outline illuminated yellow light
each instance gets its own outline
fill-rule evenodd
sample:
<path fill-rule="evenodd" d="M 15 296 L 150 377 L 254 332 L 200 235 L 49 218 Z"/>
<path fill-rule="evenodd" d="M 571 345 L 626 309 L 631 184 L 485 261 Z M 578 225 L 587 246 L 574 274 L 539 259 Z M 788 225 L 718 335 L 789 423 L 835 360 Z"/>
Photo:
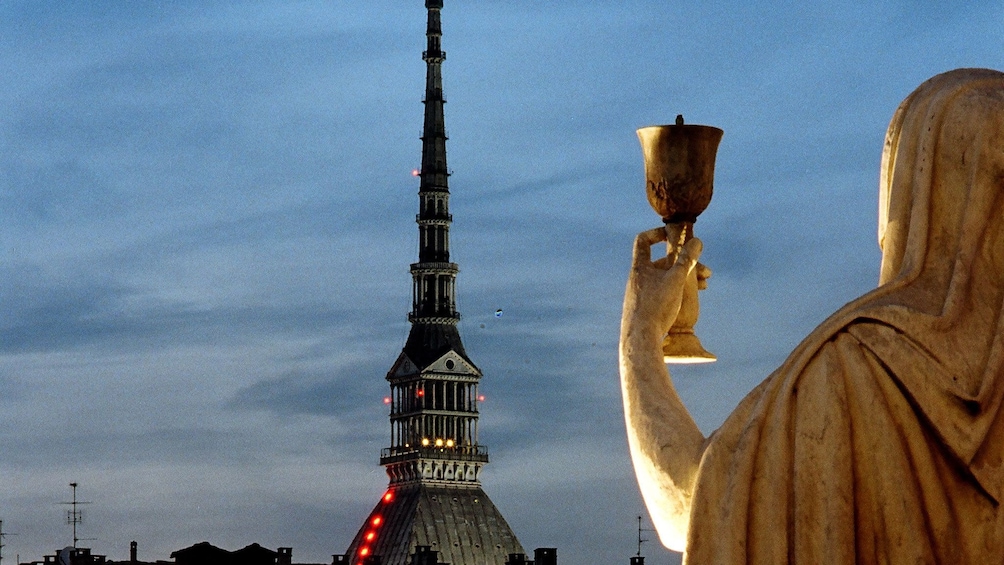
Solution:
<path fill-rule="evenodd" d="M 422 445 L 425 446 L 426 446 L 430 445 L 430 440 L 427 438 L 423 438 L 421 441 Z"/>
<path fill-rule="evenodd" d="M 454 440 L 450 439 L 446 441 L 446 446 L 449 447 L 453 447 L 455 444 Z"/>
<path fill-rule="evenodd" d="M 444 445 L 444 441 L 441 439 L 436 439 L 435 444 L 437 447 L 441 447 Z"/>

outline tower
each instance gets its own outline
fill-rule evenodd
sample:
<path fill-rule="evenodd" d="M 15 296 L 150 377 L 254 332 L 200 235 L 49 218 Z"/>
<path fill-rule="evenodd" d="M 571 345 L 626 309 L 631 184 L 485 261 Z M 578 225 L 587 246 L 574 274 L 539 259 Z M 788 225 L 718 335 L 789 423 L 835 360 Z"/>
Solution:
<path fill-rule="evenodd" d="M 420 549 L 424 560 L 435 554 L 439 563 L 458 565 L 504 565 L 507 554 L 524 552 L 515 535 L 480 485 L 481 470 L 488 461 L 487 449 L 478 443 L 478 386 L 482 373 L 466 354 L 457 327 L 460 318 L 455 299 L 457 264 L 450 262 L 449 231 L 451 223 L 442 78 L 441 19 L 442 0 L 427 0 L 427 48 L 422 55 L 427 67 L 419 197 L 419 261 L 411 265 L 413 302 L 409 319 L 412 325 L 405 346 L 386 377 L 390 385 L 390 446 L 381 451 L 380 463 L 387 469 L 389 487 L 346 550 L 349 564 L 406 565 Z"/>

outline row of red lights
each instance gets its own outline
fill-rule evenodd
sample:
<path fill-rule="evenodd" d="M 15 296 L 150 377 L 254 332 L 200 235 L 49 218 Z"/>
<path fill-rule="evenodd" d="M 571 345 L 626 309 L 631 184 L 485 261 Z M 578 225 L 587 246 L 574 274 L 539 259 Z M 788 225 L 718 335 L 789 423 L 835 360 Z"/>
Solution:
<path fill-rule="evenodd" d="M 364 535 L 364 544 L 359 550 L 359 556 L 363 559 L 371 554 L 371 547 L 377 537 L 377 530 L 383 523 L 383 519 L 382 514 L 378 513 L 370 519 L 371 529 Z M 384 505 L 389 504 L 394 498 L 394 494 L 392 490 L 388 490 L 383 496 L 381 500 Z"/>

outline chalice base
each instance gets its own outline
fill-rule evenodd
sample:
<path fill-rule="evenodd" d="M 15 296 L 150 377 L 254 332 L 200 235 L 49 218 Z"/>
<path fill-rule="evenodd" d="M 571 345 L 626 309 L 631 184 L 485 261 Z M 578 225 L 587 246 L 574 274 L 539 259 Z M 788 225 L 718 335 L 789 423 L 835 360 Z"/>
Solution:
<path fill-rule="evenodd" d="M 717 360 L 716 356 L 704 349 L 699 339 L 692 331 L 680 330 L 674 327 L 664 339 L 663 346 L 664 362 L 668 364 L 692 364 L 713 362 Z"/>

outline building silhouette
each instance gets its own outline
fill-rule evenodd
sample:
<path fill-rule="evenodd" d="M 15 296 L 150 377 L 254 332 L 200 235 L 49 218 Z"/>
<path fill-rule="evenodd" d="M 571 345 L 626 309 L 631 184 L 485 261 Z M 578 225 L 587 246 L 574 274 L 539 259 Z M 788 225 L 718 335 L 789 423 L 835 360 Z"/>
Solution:
<path fill-rule="evenodd" d="M 482 468 L 489 462 L 487 449 L 478 442 L 478 384 L 483 374 L 466 353 L 456 326 L 460 318 L 455 301 L 457 265 L 450 260 L 449 233 L 450 223 L 448 177 L 442 70 L 445 53 L 441 50 L 441 0 L 428 0 L 427 47 L 423 54 L 427 69 L 419 196 L 419 262 L 412 264 L 413 302 L 409 319 L 412 325 L 405 346 L 386 377 L 390 385 L 390 446 L 381 452 L 380 462 L 389 476 L 389 487 L 353 538 L 344 558 L 351 565 L 409 565 L 417 558 L 422 563 L 448 563 L 454 565 L 505 565 L 510 554 L 521 555 L 525 552 L 508 524 L 483 490 L 480 481 Z"/>
<path fill-rule="evenodd" d="M 274 551 L 255 543 L 234 551 L 223 549 L 204 541 L 172 552 L 170 556 L 172 560 L 141 561 L 138 557 L 138 544 L 134 540 L 130 545 L 129 560 L 119 561 L 109 559 L 105 556 L 92 553 L 90 548 L 78 547 L 67 547 L 45 556 L 42 561 L 23 562 L 18 565 L 323 565 L 315 564 L 292 563 L 292 547 L 280 547 Z M 341 556 L 334 556 L 332 564 L 337 565 Z"/>
<path fill-rule="evenodd" d="M 218 547 L 204 541 L 188 547 L 172 552 L 170 556 L 176 565 L 292 565 L 292 547 L 280 547 L 274 551 L 255 543 L 238 550 L 230 551 Z"/>

